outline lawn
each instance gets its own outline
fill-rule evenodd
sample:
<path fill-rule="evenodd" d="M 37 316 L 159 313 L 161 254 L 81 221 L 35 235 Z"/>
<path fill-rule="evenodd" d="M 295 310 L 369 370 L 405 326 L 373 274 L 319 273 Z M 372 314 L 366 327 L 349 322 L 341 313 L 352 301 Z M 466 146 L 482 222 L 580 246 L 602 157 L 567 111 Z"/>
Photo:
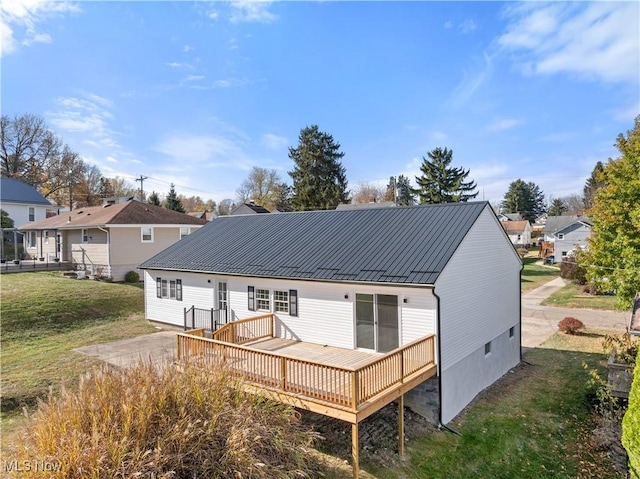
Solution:
<path fill-rule="evenodd" d="M 139 285 L 100 282 L 87 280 L 75 280 L 64 277 L 58 272 L 37 273 L 3 274 L 1 278 L 2 312 L 0 362 L 2 369 L 1 379 L 3 447 L 13 431 L 21 422 L 21 408 L 33 406 L 38 398 L 46 395 L 50 386 L 57 388 L 63 383 L 72 383 L 82 373 L 101 362 L 73 351 L 77 347 L 129 337 L 156 331 L 144 318 L 143 292 Z"/>
<path fill-rule="evenodd" d="M 559 276 L 559 267 L 555 266 L 541 265 L 535 264 L 538 260 L 537 256 L 530 255 L 532 256 L 526 256 L 523 260 L 524 265 L 521 276 L 522 292 L 525 293 L 532 290 L 545 283 L 554 279 Z"/>
<path fill-rule="evenodd" d="M 604 452 L 592 450 L 590 435 L 595 423 L 585 387 L 587 373 L 581 365 L 586 361 L 591 367 L 603 364 L 604 357 L 601 351 L 601 343 L 604 332 L 591 330 L 575 337 L 557 333 L 540 347 L 526 351 L 523 364 L 483 393 L 451 424 L 462 436 L 443 431 L 434 431 L 408 444 L 408 454 L 405 462 L 390 468 L 364 464 L 364 469 L 377 478 L 450 477 L 473 478 L 621 478 Z"/>
<path fill-rule="evenodd" d="M 553 294 L 542 302 L 543 305 L 555 307 L 574 308 L 585 308 L 603 310 L 616 310 L 615 305 L 616 297 L 611 295 L 592 295 L 582 292 L 577 284 L 569 283 L 561 289 Z"/>

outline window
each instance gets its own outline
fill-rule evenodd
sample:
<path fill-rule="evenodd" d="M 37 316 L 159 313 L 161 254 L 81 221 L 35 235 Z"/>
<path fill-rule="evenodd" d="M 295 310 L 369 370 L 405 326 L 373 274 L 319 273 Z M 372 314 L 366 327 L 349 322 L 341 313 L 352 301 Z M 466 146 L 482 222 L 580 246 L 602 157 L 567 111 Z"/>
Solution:
<path fill-rule="evenodd" d="M 566 257 L 568 256 L 568 252 L 566 251 L 562 251 L 561 254 L 562 257 Z"/>
<path fill-rule="evenodd" d="M 190 234 L 190 228 L 188 227 L 181 227 L 180 230 L 180 239 L 182 239 Z"/>
<path fill-rule="evenodd" d="M 564 240 L 564 235 L 563 233 L 559 233 L 557 236 L 557 239 L 560 240 Z"/>
<path fill-rule="evenodd" d="M 255 290 L 253 286 L 248 286 L 248 309 L 251 311 L 255 311 Z"/>
<path fill-rule="evenodd" d="M 45 231 L 44 234 L 44 242 L 45 244 L 49 244 L 49 231 Z"/>
<path fill-rule="evenodd" d="M 37 242 L 36 244 L 37 239 L 35 231 L 29 231 L 27 237 L 27 247 L 30 248 L 36 248 Z"/>
<path fill-rule="evenodd" d="M 29 207 L 28 212 L 29 220 L 27 221 L 31 222 L 35 221 L 35 208 L 33 207 Z"/>
<path fill-rule="evenodd" d="M 84 243 L 88 243 L 89 240 L 88 229 L 82 229 L 82 242 Z"/>
<path fill-rule="evenodd" d="M 227 310 L 228 306 L 228 297 L 227 282 L 218 282 L 218 310 Z"/>
<path fill-rule="evenodd" d="M 269 290 L 263 289 L 256 289 L 256 309 L 259 311 L 270 311 L 270 297 Z"/>
<path fill-rule="evenodd" d="M 156 296 L 159 298 L 163 298 L 174 299 L 178 301 L 182 301 L 182 280 L 180 279 L 171 280 L 163 279 L 158 277 L 156 280 Z"/>
<path fill-rule="evenodd" d="M 520 234 L 517 235 L 517 240 L 520 241 L 522 237 L 522 235 Z"/>
<path fill-rule="evenodd" d="M 485 356 L 489 355 L 491 352 L 491 342 L 487 342 L 489 343 L 486 343 L 484 348 L 485 352 Z"/>
<path fill-rule="evenodd" d="M 512 326 L 509 330 L 509 338 L 513 338 L 514 336 L 515 328 L 513 327 Z"/>
<path fill-rule="evenodd" d="M 275 290 L 274 293 L 274 312 L 278 312 L 289 313 L 289 291 L 279 291 Z"/>
<path fill-rule="evenodd" d="M 141 238 L 142 242 L 153 242 L 153 228 L 151 227 L 142 227 L 141 230 Z"/>

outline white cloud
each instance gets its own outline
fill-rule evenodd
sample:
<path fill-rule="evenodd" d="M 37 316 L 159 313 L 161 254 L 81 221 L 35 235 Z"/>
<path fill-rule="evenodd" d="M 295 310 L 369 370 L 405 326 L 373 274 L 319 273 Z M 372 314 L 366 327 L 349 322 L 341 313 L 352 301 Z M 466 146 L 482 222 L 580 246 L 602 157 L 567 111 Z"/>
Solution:
<path fill-rule="evenodd" d="M 0 52 L 2 56 L 15 52 L 17 43 L 28 46 L 38 43 L 50 43 L 52 39 L 51 35 L 46 32 L 38 31 L 38 25 L 55 16 L 59 16 L 69 13 L 77 13 L 81 11 L 78 4 L 69 2 L 58 2 L 42 0 L 4 0 L 0 5 L 0 25 L 1 41 Z"/>
<path fill-rule="evenodd" d="M 504 13 L 509 22 L 504 34 L 497 39 L 498 45 L 507 51 L 514 53 L 514 59 L 526 74 L 548 74 L 567 73 L 576 75 L 581 78 L 609 82 L 625 82 L 638 83 L 640 74 L 640 24 L 639 20 L 640 8 L 638 2 L 586 2 L 576 4 L 558 3 L 541 5 L 528 3 L 508 7 Z"/>
<path fill-rule="evenodd" d="M 183 80 L 186 82 L 200 81 L 205 79 L 205 76 L 203 75 L 191 75 L 187 77 Z"/>
<path fill-rule="evenodd" d="M 165 65 L 171 68 L 177 69 L 178 68 L 189 68 L 190 66 L 189 64 L 177 62 L 173 61 L 175 62 L 169 62 L 165 63 Z"/>
<path fill-rule="evenodd" d="M 638 101 L 628 103 L 628 105 L 622 106 L 613 110 L 612 113 L 613 117 L 618 121 L 632 123 L 636 116 L 640 115 L 640 102 Z"/>
<path fill-rule="evenodd" d="M 107 156 L 105 160 L 111 163 L 118 163 L 118 160 L 112 156 Z"/>
<path fill-rule="evenodd" d="M 493 70 L 492 62 L 493 57 L 484 51 L 482 59 L 475 59 L 476 64 L 470 72 L 465 70 L 461 82 L 457 85 L 448 101 L 449 104 L 455 108 L 459 108 L 465 105 L 466 103 L 483 84 L 491 77 Z"/>
<path fill-rule="evenodd" d="M 453 22 L 449 20 L 448 20 L 444 23 L 443 27 L 446 29 L 449 29 L 453 27 Z"/>
<path fill-rule="evenodd" d="M 477 24 L 471 19 L 465 19 L 458 27 L 459 31 L 464 34 L 469 33 L 477 29 Z"/>
<path fill-rule="evenodd" d="M 173 134 L 159 143 L 154 150 L 172 159 L 183 168 L 187 166 L 196 167 L 226 167 L 249 171 L 252 162 L 250 156 L 246 154 L 241 143 L 232 139 L 217 135 Z"/>
<path fill-rule="evenodd" d="M 277 19 L 276 15 L 269 11 L 272 1 L 256 0 L 240 0 L 231 3 L 231 12 L 230 19 L 232 23 L 247 23 L 251 22 L 264 23 L 271 23 Z"/>
<path fill-rule="evenodd" d="M 212 11 L 207 14 L 207 17 L 212 20 L 217 20 L 219 15 L 217 11 Z"/>
<path fill-rule="evenodd" d="M 271 133 L 267 133 L 262 136 L 261 141 L 263 145 L 269 149 L 274 150 L 278 150 L 286 146 L 288 142 L 286 138 Z"/>
<path fill-rule="evenodd" d="M 493 122 L 486 126 L 486 130 L 492 132 L 498 132 L 508 130 L 520 125 L 523 123 L 522 121 L 517 119 L 511 118 L 506 118 L 504 119 L 500 119 Z"/>

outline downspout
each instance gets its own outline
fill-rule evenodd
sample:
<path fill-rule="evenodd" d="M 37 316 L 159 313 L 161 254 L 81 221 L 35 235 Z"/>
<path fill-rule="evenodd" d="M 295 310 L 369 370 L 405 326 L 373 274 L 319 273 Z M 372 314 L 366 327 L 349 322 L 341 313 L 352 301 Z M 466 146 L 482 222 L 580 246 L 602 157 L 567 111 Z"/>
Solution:
<path fill-rule="evenodd" d="M 110 237 L 109 230 L 99 226 L 97 228 L 101 231 L 105 232 L 107 236 L 107 263 L 109 270 L 109 276 L 112 277 L 111 270 L 110 249 Z"/>
<path fill-rule="evenodd" d="M 442 420 L 442 375 L 441 350 L 442 352 L 441 343 L 441 299 L 436 292 L 434 287 L 432 292 L 437 301 L 437 321 L 436 319 L 437 327 L 437 332 L 436 336 L 437 340 L 437 354 L 438 362 L 437 360 L 438 380 L 439 383 L 438 388 L 438 429 L 445 429 L 452 433 L 462 437 L 462 434 L 456 430 L 444 424 Z"/>

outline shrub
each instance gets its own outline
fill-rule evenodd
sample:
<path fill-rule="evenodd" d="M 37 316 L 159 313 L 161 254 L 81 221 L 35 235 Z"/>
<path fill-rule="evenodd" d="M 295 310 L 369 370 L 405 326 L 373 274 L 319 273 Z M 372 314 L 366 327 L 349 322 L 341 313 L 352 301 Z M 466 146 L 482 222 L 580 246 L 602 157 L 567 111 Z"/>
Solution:
<path fill-rule="evenodd" d="M 624 416 L 622 424 L 622 443 L 626 450 L 629 458 L 629 468 L 632 479 L 640 479 L 640 356 L 638 354 L 634 371 L 634 378 L 629 396 L 629 401 L 628 408 Z"/>
<path fill-rule="evenodd" d="M 603 342 L 603 349 L 608 355 L 615 351 L 615 358 L 616 362 L 624 364 L 634 364 L 640 348 L 640 342 L 629 333 L 626 332 L 620 335 L 605 335 Z"/>
<path fill-rule="evenodd" d="M 587 269 L 580 265 L 580 259 L 582 258 L 583 254 L 580 248 L 576 246 L 575 254 L 564 258 L 563 259 L 560 265 L 560 276 L 564 279 L 569 280 L 578 285 L 585 285 L 587 282 Z"/>
<path fill-rule="evenodd" d="M 110 370 L 106 367 L 81 379 L 77 392 L 62 391 L 59 397 L 50 396 L 39 404 L 18 444 L 18 462 L 34 458 L 57 466 L 60 470 L 47 476 L 57 478 L 149 477 L 180 478 L 206 477 L 229 478 L 243 477 L 262 478 L 307 477 L 317 470 L 309 450 L 318 435 L 303 428 L 295 409 L 243 391 L 239 380 L 233 379 L 223 367 L 208 370 L 187 366 L 167 365 L 161 368 L 149 363 L 141 363 L 127 370 Z M 20 477 L 41 477 L 41 471 L 24 471 Z"/>
<path fill-rule="evenodd" d="M 125 276 L 125 282 L 128 283 L 136 283 L 140 281 L 140 277 L 138 273 L 134 271 L 129 271 Z"/>
<path fill-rule="evenodd" d="M 584 328 L 584 324 L 579 320 L 575 318 L 571 317 L 566 317 L 558 323 L 558 327 L 560 331 L 569 334 L 573 335 L 577 333 L 580 329 Z"/>

